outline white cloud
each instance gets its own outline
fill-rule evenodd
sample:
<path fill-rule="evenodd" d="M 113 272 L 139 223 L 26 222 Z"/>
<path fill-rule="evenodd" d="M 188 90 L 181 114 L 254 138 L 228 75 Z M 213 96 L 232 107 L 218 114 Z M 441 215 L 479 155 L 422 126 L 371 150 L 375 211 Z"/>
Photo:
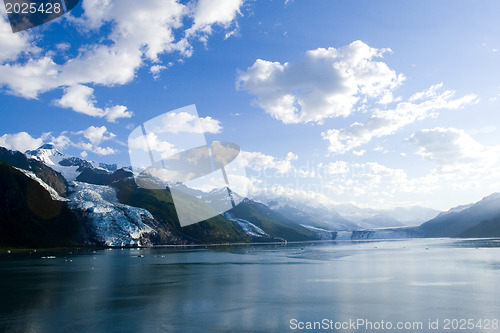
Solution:
<path fill-rule="evenodd" d="M 109 140 L 115 137 L 115 134 L 109 132 L 105 126 L 99 127 L 91 126 L 85 130 L 81 131 L 77 133 L 82 135 L 86 138 L 94 145 L 98 145 L 105 141 Z"/>
<path fill-rule="evenodd" d="M 38 94 L 58 87 L 57 83 L 59 72 L 58 67 L 54 61 L 48 56 L 37 58 L 31 58 L 25 63 L 12 64 L 7 63 L 0 66 L 0 85 L 7 87 L 10 93 L 21 96 L 25 98 L 37 98 Z"/>
<path fill-rule="evenodd" d="M 71 48 L 71 44 L 66 42 L 62 43 L 60 43 L 56 45 L 56 48 L 61 51 L 66 51 L 70 49 Z"/>
<path fill-rule="evenodd" d="M 484 167 L 488 167 L 498 160 L 498 156 L 500 152 L 500 146 L 485 146 L 479 143 L 461 129 L 451 128 L 439 128 L 425 129 L 415 133 L 410 137 L 409 142 L 419 146 L 417 154 L 424 158 L 435 162 L 440 165 L 468 164 L 469 163 L 478 164 Z"/>
<path fill-rule="evenodd" d="M 96 101 L 93 94 L 94 89 L 86 86 L 80 85 L 76 85 L 65 89 L 65 93 L 62 98 L 56 101 L 57 104 L 61 106 L 66 108 L 70 108 L 77 112 L 86 114 L 90 116 L 97 117 L 103 117 L 103 110 L 96 107 L 95 106 Z"/>
<path fill-rule="evenodd" d="M 219 121 L 208 116 L 199 118 L 192 114 L 185 112 L 181 112 L 177 113 L 173 112 L 169 112 L 163 116 L 161 126 L 153 130 L 154 132 L 161 133 L 197 133 L 201 134 L 206 133 L 219 133 L 222 129 Z"/>
<path fill-rule="evenodd" d="M 392 101 L 392 91 L 404 81 L 405 77 L 391 69 L 383 62 L 374 60 L 390 50 L 373 48 L 360 41 L 355 41 L 349 45 L 339 48 L 323 48 L 307 51 L 304 59 L 298 62 L 288 63 L 271 62 L 259 59 L 247 70 L 238 72 L 237 89 L 246 90 L 257 97 L 255 103 L 275 118 L 287 124 L 313 122 L 321 123 L 328 118 L 350 115 L 356 108 L 358 102 L 364 103 L 370 99 L 386 104 Z"/>
<path fill-rule="evenodd" d="M 408 181 L 406 173 L 401 169 L 393 169 L 375 162 L 369 162 L 365 163 L 356 163 L 343 165 L 349 170 L 341 170 L 345 172 L 330 173 L 327 179 L 327 187 L 338 194 L 349 194 L 357 196 L 362 195 L 377 196 L 382 193 L 387 196 L 391 196 L 397 191 L 401 191 Z"/>
<path fill-rule="evenodd" d="M 77 132 L 73 134 L 84 136 L 89 142 L 88 143 L 82 142 L 78 142 L 70 144 L 74 147 L 84 150 L 85 154 L 89 151 L 99 155 L 109 155 L 116 154 L 118 151 L 110 147 L 100 147 L 101 143 L 109 140 L 113 139 L 116 135 L 108 131 L 105 126 L 98 127 L 90 126 L 90 127 L 82 131 Z"/>
<path fill-rule="evenodd" d="M 77 112 L 85 114 L 94 117 L 105 118 L 110 122 L 114 122 L 120 118 L 130 118 L 134 113 L 127 111 L 127 107 L 119 105 L 102 109 L 95 106 L 96 101 L 94 95 L 94 89 L 83 85 L 76 85 L 65 88 L 65 93 L 61 99 L 55 101 L 57 105 L 66 108 L 70 108 Z"/>
<path fill-rule="evenodd" d="M 330 175 L 343 174 L 349 172 L 349 166 L 347 162 L 343 161 L 337 161 L 335 162 L 331 162 L 327 164 L 320 163 L 318 166 L 319 169 L 323 169 L 326 170 L 326 175 Z"/>
<path fill-rule="evenodd" d="M 106 155 L 112 155 L 117 153 L 117 151 L 110 147 L 104 147 L 106 148 L 100 147 L 95 147 L 91 150 L 95 153 L 99 155 L 105 156 Z"/>
<path fill-rule="evenodd" d="M 159 79 L 161 71 L 167 68 L 166 66 L 158 65 L 154 65 L 150 67 L 150 71 L 153 75 L 154 79 Z"/>
<path fill-rule="evenodd" d="M 56 148 L 62 150 L 66 148 L 67 147 L 72 145 L 72 141 L 70 137 L 68 137 L 68 132 L 62 132 L 62 133 L 57 136 L 57 137 L 52 135 L 52 133 L 45 133 L 42 137 L 44 143 L 49 143 L 53 144 Z"/>
<path fill-rule="evenodd" d="M 79 28 L 86 37 L 83 41 L 94 40 L 87 35 L 99 34 L 99 42 L 78 45 L 78 55 L 69 58 L 66 51 L 67 43 L 75 40 L 74 34 L 68 33 L 68 40 L 61 40 L 58 45 L 63 46 L 43 51 L 36 47 L 26 34 L 0 33 L 0 85 L 6 88 L 8 92 L 26 98 L 37 98 L 39 94 L 62 87 L 66 88 L 65 94 L 60 100 L 59 105 L 73 109 L 78 112 L 100 117 L 106 117 L 110 122 L 122 117 L 131 117 L 123 105 L 104 109 L 98 108 L 89 86 L 95 85 L 110 86 L 127 84 L 135 78 L 137 70 L 142 66 L 153 63 L 156 69 L 161 69 L 161 55 L 178 53 L 182 56 L 188 56 L 192 53 L 191 40 L 202 34 L 206 36 L 213 24 L 228 26 L 237 16 L 243 1 L 237 0 L 200 1 L 183 4 L 175 0 L 150 0 L 146 1 L 124 0 L 82 0 L 83 15 L 77 18 L 67 14 L 65 21 Z M 1 17 L 0 32 L 10 28 L 4 16 Z M 27 61 L 22 60 L 22 52 L 30 52 L 31 59 Z M 183 25 L 192 19 L 194 30 Z M 71 93 L 76 94 L 77 99 L 71 100 Z M 37 42 L 43 45 L 43 38 L 38 38 Z"/>
<path fill-rule="evenodd" d="M 137 136 L 129 139 L 128 144 L 130 148 L 135 149 L 139 149 L 143 151 L 147 151 L 150 149 L 153 151 L 158 152 L 162 158 L 168 158 L 180 151 L 171 143 L 166 141 L 161 141 L 155 133 L 149 133 L 145 136 Z"/>
<path fill-rule="evenodd" d="M 321 205 L 330 205 L 338 203 L 321 193 L 317 191 L 313 190 L 308 190 L 293 188 L 287 186 L 277 185 L 265 187 L 249 187 L 250 195 L 253 196 L 264 195 L 269 198 L 287 198 L 313 207 L 317 207 Z"/>
<path fill-rule="evenodd" d="M 358 150 L 360 151 L 353 150 L 352 152 L 355 156 L 359 156 L 359 157 L 363 156 L 366 151 L 367 150 Z"/>
<path fill-rule="evenodd" d="M 133 114 L 132 112 L 128 111 L 128 107 L 121 105 L 115 105 L 117 106 L 108 107 L 104 109 L 103 115 L 106 119 L 108 122 L 112 122 L 112 123 L 116 122 L 117 119 L 124 118 L 131 118 Z"/>
<path fill-rule="evenodd" d="M 472 94 L 467 95 L 457 99 L 453 99 L 455 91 L 441 91 L 442 84 L 431 86 L 428 90 L 414 94 L 407 102 L 398 103 L 394 109 L 386 110 L 375 110 L 373 115 L 369 119 L 363 123 L 357 122 L 346 128 L 340 129 L 331 129 L 322 133 L 323 138 L 329 141 L 329 146 L 328 150 L 332 153 L 341 154 L 370 142 L 373 138 L 377 138 L 393 134 L 401 128 L 416 121 L 424 119 L 428 117 L 436 115 L 435 111 L 441 109 L 458 109 L 470 104 L 477 102 L 477 97 Z"/>
<path fill-rule="evenodd" d="M 32 46 L 31 38 L 29 33 L 22 32 L 13 34 L 5 13 L 3 9 L 0 12 L 0 62 L 2 62 L 16 59 L 22 52 L 36 52 L 39 50 L 37 48 Z"/>
<path fill-rule="evenodd" d="M 13 134 L 5 134 L 0 137 L 0 145 L 8 149 L 13 150 L 17 150 L 23 152 L 27 150 L 33 150 L 39 148 L 43 143 L 43 138 L 34 138 L 26 132 L 20 132 Z"/>
<path fill-rule="evenodd" d="M 240 8 L 243 4 L 245 0 L 199 0 L 194 11 L 194 26 L 188 30 L 187 34 L 190 35 L 198 31 L 208 34 L 212 33 L 212 25 L 221 25 L 227 27 L 236 19 L 238 15 L 241 15 Z"/>
<path fill-rule="evenodd" d="M 85 158 L 88 155 L 87 150 L 99 155 L 105 155 L 116 154 L 118 151 L 110 147 L 100 147 L 99 145 L 103 142 L 111 139 L 116 136 L 112 133 L 108 132 L 105 126 L 99 127 L 92 126 L 83 131 L 75 132 L 71 133 L 63 132 L 56 136 L 51 133 L 45 133 L 39 138 L 32 137 L 29 133 L 23 132 L 12 134 L 5 134 L 0 137 L 0 145 L 11 150 L 18 150 L 22 152 L 36 149 L 46 143 L 51 143 L 58 149 L 63 150 L 69 147 L 71 147 L 83 150 L 80 155 Z M 80 140 L 81 136 L 87 139 L 90 142 L 84 142 Z"/>
<path fill-rule="evenodd" d="M 103 155 L 101 156 L 116 154 L 118 151 L 110 147 L 100 147 L 95 145 L 91 143 L 79 142 L 71 144 L 74 147 L 83 150 L 82 154 L 86 155 L 88 150 L 98 155 Z"/>
<path fill-rule="evenodd" d="M 297 159 L 298 156 L 290 152 L 287 155 L 285 159 L 279 159 L 273 156 L 267 155 L 260 152 L 249 152 L 241 151 L 241 158 L 244 162 L 247 167 L 256 171 L 262 172 L 264 176 L 270 176 L 266 172 L 266 170 L 275 170 L 278 174 L 283 174 L 293 170 L 292 161 Z"/>

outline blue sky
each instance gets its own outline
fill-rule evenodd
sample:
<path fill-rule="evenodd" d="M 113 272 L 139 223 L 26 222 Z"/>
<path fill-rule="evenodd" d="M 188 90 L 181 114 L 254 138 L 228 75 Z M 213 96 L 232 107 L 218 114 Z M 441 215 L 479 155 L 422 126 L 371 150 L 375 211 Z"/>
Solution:
<path fill-rule="evenodd" d="M 441 209 L 475 201 L 500 189 L 499 141 L 500 71 L 500 28 L 497 17 L 500 7 L 498 1 L 413 1 L 283 1 L 204 0 L 179 3 L 175 1 L 83 0 L 72 13 L 48 24 L 17 34 L 11 32 L 3 10 L 0 31 L 0 103 L 3 117 L 0 127 L 0 145 L 19 150 L 33 149 L 42 143 L 53 142 L 66 153 L 99 161 L 130 165 L 126 138 L 135 127 L 159 114 L 195 103 L 200 117 L 209 117 L 221 127 L 206 135 L 209 139 L 235 142 L 241 146 L 247 164 L 247 174 L 252 194 L 283 195 L 296 199 L 325 203 L 349 202 L 368 207 L 390 207 L 416 204 Z"/>

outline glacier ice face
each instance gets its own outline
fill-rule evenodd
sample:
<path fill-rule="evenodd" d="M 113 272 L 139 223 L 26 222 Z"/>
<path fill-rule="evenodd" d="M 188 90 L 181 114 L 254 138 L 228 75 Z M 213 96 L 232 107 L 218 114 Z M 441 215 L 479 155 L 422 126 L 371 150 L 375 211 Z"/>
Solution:
<path fill-rule="evenodd" d="M 389 229 L 381 228 L 382 229 L 362 230 L 353 231 L 351 237 L 352 240 L 363 240 L 368 239 L 372 240 L 377 239 L 401 239 L 412 238 L 416 237 L 416 235 L 404 228 L 393 228 Z"/>
<path fill-rule="evenodd" d="M 144 240 L 147 235 L 155 231 L 145 223 L 149 220 L 153 220 L 153 216 L 147 210 L 122 204 L 117 200 L 115 189 L 108 186 L 96 185 L 74 181 L 70 183 L 71 194 L 68 196 L 70 208 L 87 213 L 90 226 L 92 232 L 97 241 L 110 246 L 140 246 L 149 245 Z"/>

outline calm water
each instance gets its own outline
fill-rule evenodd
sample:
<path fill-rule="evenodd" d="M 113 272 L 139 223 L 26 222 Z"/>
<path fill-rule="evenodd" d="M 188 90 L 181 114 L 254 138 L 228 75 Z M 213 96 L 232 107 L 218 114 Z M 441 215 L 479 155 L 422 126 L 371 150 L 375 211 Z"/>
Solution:
<path fill-rule="evenodd" d="M 362 318 L 369 321 L 423 322 L 423 330 L 407 330 L 414 332 L 442 332 L 445 319 L 500 319 L 500 240 L 406 240 L 381 242 L 348 242 L 305 244 L 187 249 L 138 249 L 32 253 L 0 255 L 0 332 L 292 332 L 290 321 L 295 319 L 299 322 L 329 320 L 341 322 Z M 428 330 L 428 320 L 440 320 L 438 330 Z M 473 328 L 465 332 L 496 332 L 500 330 Z M 347 332 L 371 331 L 364 328 L 326 331 Z M 57 258 L 42 259 L 50 255 Z"/>

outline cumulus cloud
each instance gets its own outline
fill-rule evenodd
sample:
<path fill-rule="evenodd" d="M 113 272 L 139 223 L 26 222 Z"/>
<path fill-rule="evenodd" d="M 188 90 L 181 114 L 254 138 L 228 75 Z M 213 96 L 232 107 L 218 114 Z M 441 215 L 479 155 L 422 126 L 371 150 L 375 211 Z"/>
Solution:
<path fill-rule="evenodd" d="M 287 198 L 313 207 L 317 207 L 323 205 L 331 205 L 339 203 L 336 202 L 327 196 L 317 191 L 311 190 L 307 190 L 295 188 L 291 188 L 286 186 L 278 185 L 272 185 L 274 186 L 260 187 L 250 187 L 249 189 L 252 196 L 264 195 L 269 198 Z"/>
<path fill-rule="evenodd" d="M 102 109 L 95 107 L 95 99 L 93 95 L 94 89 L 81 85 L 76 85 L 65 89 L 65 93 L 62 98 L 56 101 L 57 105 L 67 108 L 71 108 L 77 112 L 86 114 L 90 116 L 97 117 L 102 117 Z"/>
<path fill-rule="evenodd" d="M 127 107 L 122 105 L 115 105 L 117 106 L 108 107 L 104 109 L 103 114 L 104 118 L 108 121 L 114 123 L 117 119 L 124 118 L 128 118 L 132 117 L 133 113 L 129 111 Z"/>
<path fill-rule="evenodd" d="M 116 135 L 108 131 L 108 129 L 104 126 L 99 127 L 91 126 L 85 130 L 72 133 L 75 135 L 82 136 L 89 141 L 88 142 L 72 140 L 71 145 L 72 146 L 83 150 L 86 155 L 88 150 L 98 155 L 109 155 L 116 154 L 118 151 L 110 147 L 101 147 L 100 145 L 104 142 L 113 139 Z"/>
<path fill-rule="evenodd" d="M 114 122 L 120 118 L 128 118 L 132 117 L 133 113 L 127 110 L 127 107 L 119 105 L 103 109 L 95 106 L 96 101 L 94 95 L 94 89 L 83 85 L 77 85 L 65 88 L 65 93 L 61 99 L 55 101 L 57 105 L 66 108 L 70 108 L 77 112 L 85 114 L 90 116 L 102 118 L 106 118 L 107 121 Z"/>
<path fill-rule="evenodd" d="M 0 145 L 8 149 L 13 150 L 17 150 L 23 152 L 27 150 L 33 150 L 39 147 L 43 144 L 43 138 L 34 138 L 26 132 L 20 132 L 13 134 L 5 134 L 0 137 Z"/>
<path fill-rule="evenodd" d="M 339 161 L 323 166 L 326 167 L 324 174 L 326 179 L 326 187 L 338 195 L 349 194 L 356 196 L 362 195 L 377 196 L 382 194 L 386 196 L 391 196 L 398 191 L 405 191 L 409 181 L 404 170 L 390 168 L 375 162 L 357 163 L 348 163 L 343 161 Z"/>
<path fill-rule="evenodd" d="M 76 133 L 82 135 L 86 138 L 94 145 L 98 145 L 102 143 L 104 141 L 109 140 L 115 137 L 115 134 L 109 132 L 105 126 L 100 127 L 90 126 L 90 127 L 82 131 Z"/>
<path fill-rule="evenodd" d="M 320 163 L 318 166 L 319 169 L 325 170 L 326 175 L 328 175 L 345 174 L 349 172 L 349 166 L 347 162 L 343 161 L 335 161 L 337 162 L 332 162 L 324 164 Z"/>
<path fill-rule="evenodd" d="M 156 133 L 171 133 L 175 134 L 180 133 L 195 133 L 199 134 L 208 133 L 219 133 L 222 129 L 219 121 L 208 116 L 206 117 L 198 117 L 193 114 L 186 112 L 169 112 L 161 117 L 161 124 L 150 129 L 152 131 Z"/>
<path fill-rule="evenodd" d="M 484 146 L 475 140 L 463 130 L 454 128 L 444 128 L 439 127 L 431 129 L 424 129 L 413 134 L 407 141 L 419 147 L 417 153 L 425 159 L 433 161 L 440 165 L 451 165 L 468 163 L 479 164 L 483 167 L 490 166 L 498 160 L 498 155 L 500 152 L 500 146 Z"/>
<path fill-rule="evenodd" d="M 404 76 L 389 68 L 384 62 L 375 60 L 383 57 L 391 49 L 379 49 L 373 48 L 360 41 L 356 41 L 348 45 L 337 49 L 332 47 L 309 50 L 301 61 L 280 63 L 259 59 L 245 71 L 238 71 L 237 89 L 247 91 L 256 96 L 256 104 L 275 118 L 287 124 L 314 122 L 321 123 L 328 118 L 350 115 L 355 110 L 357 105 L 371 99 L 381 103 L 388 103 L 392 101 L 392 91 L 404 81 Z"/>
<path fill-rule="evenodd" d="M 237 16 L 241 14 L 240 8 L 243 4 L 244 0 L 199 0 L 194 11 L 194 25 L 188 30 L 187 34 L 190 35 L 198 31 L 208 34 L 212 33 L 212 25 L 221 25 L 227 27 L 235 20 Z"/>
<path fill-rule="evenodd" d="M 460 109 L 467 105 L 477 102 L 477 98 L 473 93 L 459 98 L 454 98 L 455 92 L 450 90 L 442 91 L 442 84 L 431 86 L 428 90 L 414 94 L 407 102 L 399 102 L 395 108 L 386 110 L 376 110 L 372 116 L 363 123 L 356 122 L 346 128 L 340 129 L 331 129 L 322 133 L 323 138 L 329 142 L 329 152 L 337 154 L 342 154 L 348 151 L 361 146 L 369 142 L 373 139 L 393 134 L 401 128 L 416 121 L 424 119 L 431 116 L 435 116 L 437 110 L 444 109 Z"/>
<path fill-rule="evenodd" d="M 282 159 L 277 158 L 273 156 L 264 154 L 260 152 L 247 152 L 241 151 L 241 158 L 244 162 L 247 167 L 256 171 L 264 172 L 264 176 L 266 170 L 273 170 L 280 174 L 286 173 L 292 170 L 292 161 L 298 159 L 297 155 L 290 152 L 287 154 L 286 158 Z"/>
<path fill-rule="evenodd" d="M 63 132 L 58 134 L 50 133 L 44 133 L 38 138 L 34 137 L 28 133 L 22 132 L 11 134 L 5 134 L 0 137 L 0 145 L 8 149 L 24 152 L 28 150 L 34 150 L 47 143 L 53 144 L 57 149 L 64 150 L 68 148 L 74 148 L 82 150 L 80 156 L 87 156 L 89 151 L 99 155 L 108 155 L 115 154 L 119 151 L 110 147 L 101 147 L 100 145 L 105 141 L 112 140 L 116 134 L 109 132 L 105 126 L 99 127 L 91 126 L 84 130 L 76 132 Z"/>
<path fill-rule="evenodd" d="M 79 44 L 78 54 L 73 56 L 67 54 L 65 47 L 57 47 L 52 50 L 43 50 L 37 47 L 35 42 L 43 43 L 43 37 L 33 41 L 25 34 L 0 34 L 0 85 L 6 88 L 8 92 L 26 98 L 37 98 L 41 93 L 60 88 L 65 88 L 64 96 L 59 101 L 58 105 L 83 113 L 99 117 L 104 117 L 110 121 L 133 115 L 123 106 L 117 106 L 106 109 L 97 108 L 91 85 L 111 86 L 127 84 L 135 78 L 138 69 L 145 65 L 153 66 L 153 73 L 161 69 L 161 55 L 176 53 L 180 56 L 190 56 L 192 52 L 191 40 L 201 35 L 207 36 L 211 32 L 210 28 L 213 24 L 228 26 L 238 15 L 242 0 L 194 1 L 184 4 L 176 0 L 150 0 L 146 1 L 124 0 L 82 0 L 83 13 L 80 17 L 66 16 L 66 21 L 86 35 L 96 34 L 101 37 L 98 43 Z M 0 31 L 10 29 L 4 14 L 0 21 Z M 22 55 L 29 53 L 29 61 L 24 61 Z M 59 45 L 66 45 L 69 40 L 60 40 Z M 69 33 L 67 38 L 73 38 L 73 34 Z M 83 40 L 93 40 L 91 37 Z"/>
<path fill-rule="evenodd" d="M 161 158 L 167 158 L 179 152 L 180 152 L 173 144 L 167 141 L 161 139 L 154 133 L 149 133 L 145 136 L 137 136 L 129 139 L 128 144 L 130 149 L 138 149 L 146 152 L 150 150 L 156 152 L 160 154 Z"/>
<path fill-rule="evenodd" d="M 159 79 L 161 71 L 167 68 L 166 66 L 160 65 L 154 65 L 150 67 L 150 71 L 153 75 L 154 80 Z"/>
<path fill-rule="evenodd" d="M 51 133 L 44 133 L 42 136 L 44 143 L 50 143 L 54 145 L 57 149 L 63 150 L 69 146 L 73 146 L 72 138 L 71 140 L 70 135 L 72 134 L 65 131 L 59 134 L 60 135 L 55 136 Z"/>
<path fill-rule="evenodd" d="M 99 155 L 103 156 L 116 154 L 117 152 L 116 150 L 110 147 L 94 147 L 90 149 L 92 150 L 91 151 Z"/>
<path fill-rule="evenodd" d="M 17 58 L 20 53 L 25 52 L 35 52 L 38 50 L 33 47 L 28 33 L 20 33 L 12 34 L 11 26 L 8 22 L 3 9 L 0 13 L 0 62 L 8 61 Z"/>

